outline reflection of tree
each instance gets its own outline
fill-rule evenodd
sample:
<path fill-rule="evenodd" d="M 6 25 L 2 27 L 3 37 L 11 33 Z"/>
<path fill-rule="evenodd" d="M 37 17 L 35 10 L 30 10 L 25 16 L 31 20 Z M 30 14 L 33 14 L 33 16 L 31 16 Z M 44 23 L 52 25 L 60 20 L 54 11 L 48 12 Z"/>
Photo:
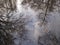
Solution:
<path fill-rule="evenodd" d="M 11 45 L 11 43 L 13 43 L 12 35 L 9 33 L 12 33 L 12 30 L 14 33 L 15 29 L 17 32 L 19 29 L 20 37 L 22 38 L 24 30 L 26 29 L 24 29 L 25 21 L 24 23 L 25 18 L 23 19 L 22 20 L 23 15 L 21 14 L 18 15 L 20 15 L 18 19 L 15 18 L 14 17 L 15 12 L 16 13 L 17 13 L 16 10 L 16 2 L 15 1 L 17 0 L 0 0 L 1 4 L 0 2 L 0 45 Z M 13 19 L 13 17 L 15 19 L 14 21 Z M 15 15 L 15 17 L 16 17 L 16 16 Z M 16 14 L 16 15 L 17 15 L 17 14 Z"/>
<path fill-rule="evenodd" d="M 46 19 L 49 15 L 50 12 L 53 12 L 56 11 L 56 9 L 60 10 L 60 9 L 57 8 L 60 8 L 59 4 L 60 5 L 60 0 L 45 0 L 45 1 L 44 0 L 29 0 L 27 1 L 27 0 L 24 0 L 22 3 L 22 4 L 25 4 L 28 3 L 29 5 L 31 5 L 31 8 L 33 8 L 34 9 L 35 7 L 37 7 L 37 9 L 42 10 L 43 12 L 40 12 L 40 14 L 38 15 L 39 20 L 42 20 L 42 22 L 40 21 L 41 23 L 40 23 L 43 26 L 47 27 L 44 30 L 48 27 L 46 25 L 48 22 Z M 54 33 L 51 34 L 52 33 L 48 34 L 49 32 L 47 32 L 47 34 L 42 37 L 41 38 L 39 37 L 40 39 L 38 39 L 38 43 L 40 43 L 39 45 L 59 45 L 59 40 L 57 39 L 56 35 L 53 35 Z M 52 36 L 51 38 L 50 36 Z M 46 35 L 48 35 L 46 36 Z M 47 37 L 49 37 L 47 38 Z M 40 40 L 40 39 L 42 39 Z M 43 41 L 41 42 L 41 41 Z M 46 41 L 44 42 L 44 41 Z M 49 41 L 51 41 L 49 42 Z M 54 41 L 52 42 L 52 41 Z M 45 38 L 46 38 L 46 39 Z M 47 40 L 48 40 L 48 41 Z M 39 41 L 40 41 L 40 42 Z M 47 42 L 46 42 L 47 41 Z M 51 43 L 50 42 L 51 42 Z M 47 43 L 47 44 L 46 44 Z"/>
<path fill-rule="evenodd" d="M 4 8 L 13 10 L 16 9 L 16 0 L 0 0 L 0 8 L 3 7 Z"/>
<path fill-rule="evenodd" d="M 11 41 L 12 43 L 12 38 L 11 40 L 12 36 L 7 32 L 12 29 L 13 29 L 12 26 L 12 22 L 10 22 L 4 19 L 7 19 L 5 18 L 9 19 L 6 17 L 1 14 L 0 17 L 0 45 L 10 45 Z"/>
<path fill-rule="evenodd" d="M 24 37 L 23 36 L 23 33 L 25 33 L 25 29 L 24 25 L 28 22 L 24 22 L 25 20 L 25 18 L 22 19 L 23 15 L 24 14 L 18 14 L 22 16 L 19 16 L 19 18 L 15 20 L 12 19 L 12 20 L 9 19 L 13 18 L 14 12 L 15 11 L 16 11 L 16 0 L 0 0 L 0 45 L 10 45 L 10 43 L 14 41 L 12 41 L 12 36 L 10 34 L 11 31 L 16 31 L 14 30 L 18 31 L 19 29 L 20 38 Z M 60 7 L 59 3 L 60 5 L 60 0 L 46 0 L 48 1 L 45 0 L 45 3 L 44 0 L 25 0 L 21 3 L 24 4 L 28 3 L 32 6 L 30 7 L 33 8 L 37 7 L 37 9 L 39 9 L 43 10 L 43 13 L 40 13 L 38 18 L 43 19 L 42 20 L 42 24 L 46 23 L 46 18 L 48 15 L 48 13 L 54 11 L 55 7 Z M 54 41 L 55 41 L 55 36 L 53 40 Z M 31 2 L 32 1 L 34 2 Z M 17 12 L 15 12 L 15 13 L 16 13 Z M 42 14 L 42 15 L 41 16 L 41 14 Z M 42 17 L 43 18 L 41 18 L 41 17 Z M 46 35 L 46 37 L 47 37 L 47 36 Z M 45 39 L 45 38 L 44 37 L 44 39 Z M 49 40 L 50 40 L 50 39 L 49 38 Z M 39 43 L 40 43 L 40 42 L 39 41 Z M 56 42 L 54 42 L 54 43 L 55 43 Z M 43 44 L 42 43 L 42 45 L 43 45 Z"/>
<path fill-rule="evenodd" d="M 13 29 L 11 28 L 12 23 L 8 21 L 6 19 L 8 19 L 8 17 L 6 16 L 9 15 L 11 11 L 9 13 L 8 10 L 10 10 L 10 8 L 8 8 L 9 6 L 7 6 L 8 5 L 7 3 L 8 3 L 8 0 L 7 1 L 6 0 L 4 1 L 4 0 L 0 0 L 0 45 L 10 45 L 11 42 L 12 42 L 12 39 L 11 38 L 13 37 L 7 32 L 9 29 Z M 7 15 L 4 14 L 7 13 Z M 5 1 L 6 1 L 6 2 Z M 6 3 L 6 4 L 5 4 Z M 6 10 L 7 9 L 7 10 Z"/>
<path fill-rule="evenodd" d="M 23 37 L 23 34 L 25 32 L 25 29 L 24 26 L 26 23 L 24 22 L 25 18 L 23 19 L 22 17 L 23 17 L 23 15 L 22 16 L 19 16 L 19 18 L 18 19 L 16 19 L 14 17 L 13 15 L 14 15 L 14 13 L 10 15 L 11 11 L 9 13 L 7 13 L 8 15 L 5 16 L 4 15 L 2 17 L 0 17 L 0 29 L 1 31 L 0 31 L 0 36 L 2 37 L 0 38 L 1 40 L 0 40 L 0 43 L 1 45 L 11 45 L 9 43 L 11 43 L 12 42 L 12 39 L 11 39 L 12 37 L 10 35 L 11 32 L 14 32 L 16 30 L 16 31 L 19 31 L 19 34 L 20 34 L 20 38 L 22 38 Z M 18 14 L 21 15 L 21 14 Z M 3 18 L 3 17 L 5 17 Z M 17 12 L 16 12 L 17 13 Z M 13 19 L 14 18 L 14 19 Z M 11 20 L 10 20 L 11 19 Z M 15 19 L 15 20 L 14 19 Z M 3 40 L 2 39 L 3 39 Z M 5 39 L 6 39 L 6 40 Z M 2 40 L 2 41 L 1 41 Z M 2 42 L 2 43 L 1 43 Z"/>
<path fill-rule="evenodd" d="M 55 7 L 60 7 L 59 4 L 60 4 L 60 0 L 25 0 L 21 3 L 23 4 L 27 4 L 26 3 L 30 4 L 32 8 L 38 7 L 36 8 L 38 9 L 42 9 L 42 10 L 44 14 L 42 15 L 44 15 L 43 17 L 43 19 L 44 17 L 43 22 L 46 21 L 45 19 L 47 15 L 48 12 L 50 12 L 54 11 Z M 44 13 L 44 11 L 45 11 L 45 12 Z M 40 15 L 41 15 L 41 14 L 40 13 Z"/>

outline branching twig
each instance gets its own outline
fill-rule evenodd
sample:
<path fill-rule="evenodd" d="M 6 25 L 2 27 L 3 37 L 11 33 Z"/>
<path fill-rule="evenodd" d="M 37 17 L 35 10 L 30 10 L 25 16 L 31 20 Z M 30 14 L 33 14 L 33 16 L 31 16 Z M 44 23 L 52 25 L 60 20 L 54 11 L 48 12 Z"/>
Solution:
<path fill-rule="evenodd" d="M 42 24 L 45 22 L 45 17 L 46 19 L 48 9 L 50 0 L 48 0 L 46 5 L 46 9 L 45 13 Z"/>

